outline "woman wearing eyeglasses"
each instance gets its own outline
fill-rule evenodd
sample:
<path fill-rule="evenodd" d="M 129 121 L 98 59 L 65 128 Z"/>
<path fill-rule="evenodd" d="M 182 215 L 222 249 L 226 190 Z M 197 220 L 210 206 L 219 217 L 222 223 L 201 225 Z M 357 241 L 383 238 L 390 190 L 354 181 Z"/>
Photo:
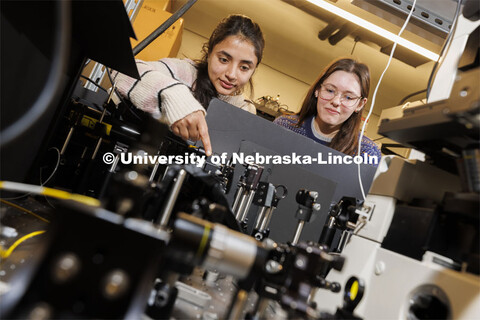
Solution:
<path fill-rule="evenodd" d="M 274 122 L 295 132 L 311 138 L 315 141 L 351 156 L 357 155 L 361 120 L 361 111 L 367 101 L 370 84 L 370 74 L 367 66 L 352 59 L 339 59 L 330 64 L 310 88 L 298 114 L 278 117 Z M 363 135 L 361 146 L 361 153 L 380 158 L 381 154 L 375 143 Z"/>

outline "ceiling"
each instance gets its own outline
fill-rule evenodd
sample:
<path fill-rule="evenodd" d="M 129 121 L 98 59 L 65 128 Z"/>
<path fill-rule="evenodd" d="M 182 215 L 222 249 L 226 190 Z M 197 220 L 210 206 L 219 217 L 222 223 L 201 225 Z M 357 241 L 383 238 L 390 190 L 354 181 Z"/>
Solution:
<path fill-rule="evenodd" d="M 339 57 L 353 57 L 367 64 L 371 69 L 372 81 L 369 104 L 372 100 L 372 93 L 388 60 L 388 55 L 379 51 L 383 47 L 388 46 L 391 42 L 360 28 L 356 29 L 333 46 L 327 40 L 321 41 L 317 34 L 337 17 L 303 0 L 199 0 L 184 16 L 186 29 L 207 39 L 216 25 L 223 17 L 233 13 L 245 14 L 260 24 L 266 38 L 266 46 L 262 63 L 307 84 L 311 84 L 322 70 L 330 61 Z M 413 92 L 425 89 L 434 63 L 425 59 L 411 63 L 419 58 L 419 55 L 397 46 L 403 55 L 402 60 L 394 59 L 380 86 L 376 99 L 373 114 L 380 115 L 382 109 L 398 105 L 403 97 Z M 329 2 L 382 27 L 397 34 L 401 25 L 407 16 L 392 9 L 386 10 L 375 5 L 382 0 L 333 0 Z M 412 19 L 412 22 L 402 36 L 438 54 L 445 37 L 446 33 L 431 30 L 428 26 Z M 437 10 L 436 15 L 443 17 L 447 20 L 453 17 L 456 4 L 453 0 L 418 0 L 417 5 L 431 11 Z M 172 11 L 178 10 L 187 0 L 173 0 Z M 419 95 L 416 99 L 423 98 Z"/>

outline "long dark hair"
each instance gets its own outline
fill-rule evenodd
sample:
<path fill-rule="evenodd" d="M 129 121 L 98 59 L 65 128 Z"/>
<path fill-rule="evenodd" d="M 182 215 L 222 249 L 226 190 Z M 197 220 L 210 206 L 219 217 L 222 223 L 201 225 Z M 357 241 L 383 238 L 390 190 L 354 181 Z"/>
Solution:
<path fill-rule="evenodd" d="M 196 61 L 197 75 L 193 91 L 195 97 L 206 109 L 211 99 L 219 95 L 210 80 L 208 74 L 208 57 L 215 45 L 221 42 L 230 36 L 239 36 L 252 43 L 254 47 L 257 60 L 259 65 L 263 55 L 263 51 L 265 43 L 262 32 L 258 24 L 248 17 L 243 15 L 230 15 L 222 20 L 217 26 L 210 37 L 208 43 L 205 43 L 202 48 L 203 56 L 201 60 Z M 248 82 L 252 91 L 253 85 L 251 77 Z"/>
<path fill-rule="evenodd" d="M 367 99 L 370 87 L 370 75 L 369 68 L 364 64 L 348 58 L 343 58 L 332 62 L 322 73 L 316 81 L 310 88 L 302 104 L 302 108 L 298 114 L 298 119 L 297 126 L 301 126 L 306 119 L 311 116 L 316 116 L 317 112 L 317 99 L 315 96 L 315 91 L 319 90 L 322 83 L 332 74 L 337 71 L 343 71 L 355 74 L 358 77 L 361 89 L 361 97 Z M 339 131 L 332 140 L 329 146 L 334 149 L 349 155 L 353 155 L 356 151 L 358 147 L 358 135 L 361 122 L 361 112 L 353 112 L 351 116 L 342 124 Z"/>

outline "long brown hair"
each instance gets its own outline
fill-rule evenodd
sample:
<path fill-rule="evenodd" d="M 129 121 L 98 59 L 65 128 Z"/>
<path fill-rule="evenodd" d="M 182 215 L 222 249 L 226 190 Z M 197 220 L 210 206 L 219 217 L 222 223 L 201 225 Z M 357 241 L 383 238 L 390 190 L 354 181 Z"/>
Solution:
<path fill-rule="evenodd" d="M 320 89 L 320 85 L 332 74 L 337 71 L 343 71 L 355 74 L 358 78 L 361 89 L 361 97 L 367 99 L 370 87 L 370 73 L 368 67 L 364 64 L 349 58 L 342 58 L 332 62 L 329 66 L 327 66 L 320 76 L 310 88 L 302 104 L 301 110 L 298 114 L 299 118 L 297 124 L 299 128 L 308 117 L 317 115 L 317 99 L 315 96 L 315 91 Z M 361 112 L 353 112 L 351 116 L 342 124 L 339 131 L 332 140 L 329 146 L 334 149 L 349 155 L 353 155 L 358 147 L 358 135 L 361 122 Z"/>
<path fill-rule="evenodd" d="M 211 99 L 219 95 L 210 80 L 208 74 L 208 57 L 215 45 L 221 42 L 230 36 L 239 36 L 250 42 L 254 47 L 258 65 L 262 59 L 265 42 L 260 26 L 247 16 L 235 14 L 224 18 L 217 26 L 210 37 L 208 43 L 205 43 L 202 48 L 203 56 L 201 60 L 196 61 L 197 77 L 193 91 L 195 97 L 206 109 Z M 253 83 L 250 77 L 249 82 L 251 91 L 253 91 Z"/>

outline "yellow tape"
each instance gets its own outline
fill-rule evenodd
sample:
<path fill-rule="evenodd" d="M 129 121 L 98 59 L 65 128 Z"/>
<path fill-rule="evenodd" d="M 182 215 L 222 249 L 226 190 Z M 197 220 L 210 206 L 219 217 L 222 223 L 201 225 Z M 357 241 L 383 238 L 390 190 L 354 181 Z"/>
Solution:
<path fill-rule="evenodd" d="M 97 119 L 84 115 L 82 119 L 81 120 L 81 124 L 84 126 L 89 128 L 93 130 L 95 127 L 96 123 L 100 122 Z M 105 125 L 106 130 L 106 134 L 109 135 L 111 131 L 112 125 L 106 123 L 102 123 Z"/>

